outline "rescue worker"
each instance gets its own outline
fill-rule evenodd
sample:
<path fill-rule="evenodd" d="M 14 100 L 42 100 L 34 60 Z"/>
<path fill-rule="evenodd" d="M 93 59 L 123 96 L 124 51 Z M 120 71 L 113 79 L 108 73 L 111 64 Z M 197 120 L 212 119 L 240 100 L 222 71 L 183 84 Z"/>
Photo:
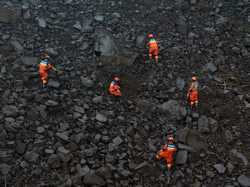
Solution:
<path fill-rule="evenodd" d="M 109 89 L 109 93 L 112 95 L 117 96 L 119 96 L 117 97 L 122 96 L 122 94 L 120 90 L 120 81 L 119 77 L 114 77 L 111 83 L 110 84 Z"/>
<path fill-rule="evenodd" d="M 174 143 L 174 139 L 172 135 L 170 136 L 168 136 L 167 141 L 168 141 L 166 145 L 164 145 L 162 149 L 156 154 L 156 158 L 159 159 L 163 158 L 165 161 L 169 172 L 173 166 L 174 162 L 174 157 L 177 150 L 176 145 Z"/>
<path fill-rule="evenodd" d="M 41 58 L 43 59 L 40 61 L 39 68 L 40 79 L 42 83 L 43 88 L 45 88 L 48 83 L 48 73 L 52 68 L 55 71 L 57 71 L 57 69 L 49 63 L 48 59 L 50 58 L 48 54 L 47 53 L 43 53 Z"/>
<path fill-rule="evenodd" d="M 155 59 L 155 62 L 158 63 L 158 59 L 159 51 L 158 44 L 153 34 L 150 34 L 148 35 L 149 41 L 147 45 L 149 49 L 149 54 L 150 62 L 154 56 Z"/>
<path fill-rule="evenodd" d="M 196 108 L 198 105 L 198 88 L 199 84 L 196 76 L 192 76 L 192 81 L 190 86 L 188 90 L 187 97 L 188 100 L 191 107 L 192 109 L 195 105 Z"/>

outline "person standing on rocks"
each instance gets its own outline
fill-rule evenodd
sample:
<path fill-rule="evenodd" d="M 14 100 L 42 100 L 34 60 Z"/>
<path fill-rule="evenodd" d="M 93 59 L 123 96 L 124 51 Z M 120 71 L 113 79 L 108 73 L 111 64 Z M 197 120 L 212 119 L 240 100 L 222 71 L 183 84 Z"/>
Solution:
<path fill-rule="evenodd" d="M 41 58 L 41 60 L 39 65 L 39 69 L 40 79 L 42 83 L 42 87 L 45 88 L 48 83 L 48 74 L 51 68 L 52 69 L 55 71 L 58 71 L 55 67 L 50 64 L 48 60 L 50 58 L 48 54 L 46 53 L 42 53 Z"/>
<path fill-rule="evenodd" d="M 152 60 L 153 56 L 154 56 L 156 64 L 157 62 L 158 64 L 158 59 L 159 51 L 158 44 L 153 34 L 150 34 L 148 35 L 149 41 L 147 45 L 149 49 L 149 55 L 150 61 Z"/>
<path fill-rule="evenodd" d="M 111 95 L 119 97 L 123 95 L 122 94 L 120 90 L 120 78 L 116 76 L 115 76 L 110 84 L 109 88 L 109 92 Z"/>
<path fill-rule="evenodd" d="M 195 106 L 197 109 L 198 103 L 198 88 L 199 84 L 196 76 L 192 76 L 192 81 L 188 90 L 187 97 L 188 100 L 191 107 L 192 109 Z"/>
<path fill-rule="evenodd" d="M 173 166 L 174 162 L 174 157 L 177 150 L 177 148 L 175 144 L 174 143 L 174 139 L 173 135 L 169 135 L 167 139 L 168 140 L 167 144 L 163 146 L 163 147 L 156 155 L 156 157 L 158 160 L 162 158 L 166 161 L 166 164 L 169 172 L 170 172 Z"/>

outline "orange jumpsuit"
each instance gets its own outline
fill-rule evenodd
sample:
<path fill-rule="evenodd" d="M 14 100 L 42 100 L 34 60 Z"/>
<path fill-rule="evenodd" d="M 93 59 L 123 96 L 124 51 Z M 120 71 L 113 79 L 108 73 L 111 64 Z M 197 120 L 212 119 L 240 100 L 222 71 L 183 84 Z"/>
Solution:
<path fill-rule="evenodd" d="M 188 99 L 190 103 L 190 104 L 192 107 L 195 103 L 197 106 L 198 102 L 198 94 L 199 96 L 198 91 L 198 83 L 197 81 L 193 81 L 191 85 L 188 92 Z"/>
<path fill-rule="evenodd" d="M 122 94 L 120 90 L 120 86 L 114 81 L 112 81 L 109 87 L 109 93 L 112 95 L 117 96 L 121 96 Z"/>
<path fill-rule="evenodd" d="M 150 39 L 149 44 L 148 42 L 149 50 L 149 56 L 151 60 L 154 55 L 156 62 L 158 62 L 158 58 L 159 52 L 157 41 L 154 39 Z"/>
<path fill-rule="evenodd" d="M 41 80 L 44 85 L 48 83 L 48 73 L 49 71 L 52 67 L 52 65 L 47 62 L 49 61 L 45 60 L 42 60 L 40 63 L 39 67 L 39 71 L 40 77 Z"/>
<path fill-rule="evenodd" d="M 170 169 L 171 169 L 174 163 L 174 156 L 177 150 L 176 146 L 173 144 L 169 144 L 167 145 L 166 145 L 164 149 L 161 149 L 157 155 L 158 160 L 159 159 L 164 158 L 166 162 L 167 168 Z"/>

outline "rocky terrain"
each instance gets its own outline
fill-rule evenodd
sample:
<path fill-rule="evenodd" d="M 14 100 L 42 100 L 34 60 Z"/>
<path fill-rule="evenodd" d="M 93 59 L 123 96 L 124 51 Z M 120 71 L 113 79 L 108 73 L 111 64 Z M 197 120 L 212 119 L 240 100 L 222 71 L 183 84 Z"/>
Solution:
<path fill-rule="evenodd" d="M 250 181 L 250 6 L 250 0 L 129 0 L 123 1 L 105 0 L 0 0 L 0 164 L 0 186 L 27 187 L 107 186 L 121 187 L 125 186 L 146 187 L 168 186 L 179 187 L 250 187 Z M 155 159 L 155 154 L 166 141 L 166 134 L 170 128 L 175 130 L 178 149 L 175 166 L 168 185 L 167 176 L 163 175 L 164 163 Z M 49 91 L 41 92 L 38 71 L 39 56 L 42 50 L 48 50 L 52 63 L 64 74 L 50 73 Z M 190 111 L 186 101 L 186 91 L 192 73 L 196 73 L 200 82 L 200 104 L 197 112 Z M 160 45 L 160 64 L 147 63 L 145 44 L 147 33 L 155 32 Z M 120 75 L 122 82 L 123 98 L 114 98 L 107 94 L 107 87 L 113 75 Z M 101 63 L 96 63 L 94 51 L 98 46 L 102 54 Z"/>

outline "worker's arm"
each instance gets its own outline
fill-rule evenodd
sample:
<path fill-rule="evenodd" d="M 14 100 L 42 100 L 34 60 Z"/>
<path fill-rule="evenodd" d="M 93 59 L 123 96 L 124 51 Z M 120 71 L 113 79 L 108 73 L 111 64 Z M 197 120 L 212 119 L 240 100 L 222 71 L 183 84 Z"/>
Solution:
<path fill-rule="evenodd" d="M 158 159 L 161 159 L 162 155 L 161 157 L 162 150 L 160 150 L 156 155 L 157 160 Z"/>

